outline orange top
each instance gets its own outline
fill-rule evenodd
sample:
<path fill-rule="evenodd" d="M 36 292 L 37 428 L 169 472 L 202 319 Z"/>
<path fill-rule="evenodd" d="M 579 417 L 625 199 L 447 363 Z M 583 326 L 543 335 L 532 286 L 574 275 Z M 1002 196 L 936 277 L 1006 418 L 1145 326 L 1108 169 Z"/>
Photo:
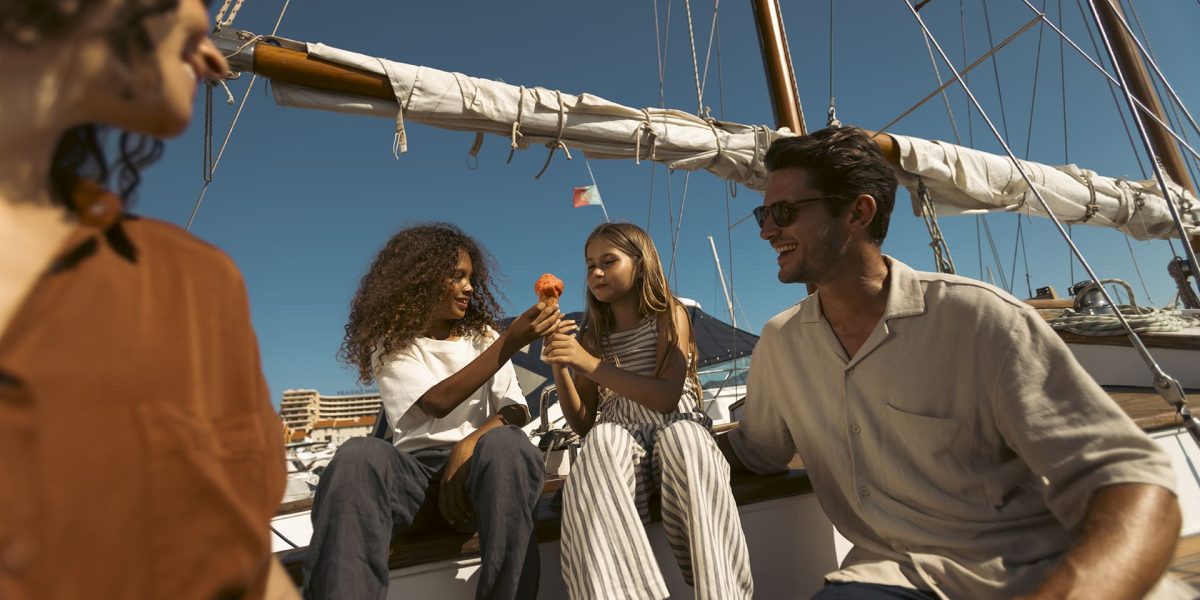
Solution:
<path fill-rule="evenodd" d="M 80 225 L 61 256 L 39 282 L 0 339 L 0 550 L 0 599 L 48 598 L 196 599 L 261 597 L 271 551 L 267 525 L 279 505 L 285 482 L 281 426 L 263 378 L 244 285 L 229 257 L 170 224 L 127 216 L 114 220 L 105 231 Z"/>
<path fill-rule="evenodd" d="M 547 273 L 540 276 L 535 283 L 534 289 L 540 300 L 544 300 L 550 298 L 557 298 L 563 293 L 563 283 L 559 278 L 552 274 Z"/>

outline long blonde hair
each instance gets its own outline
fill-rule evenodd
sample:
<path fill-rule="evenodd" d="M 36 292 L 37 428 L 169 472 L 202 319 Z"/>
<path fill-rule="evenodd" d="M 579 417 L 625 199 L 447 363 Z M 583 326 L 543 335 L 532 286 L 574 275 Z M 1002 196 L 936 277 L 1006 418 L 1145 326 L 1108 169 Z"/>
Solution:
<path fill-rule="evenodd" d="M 670 291 L 657 250 L 650 236 L 638 226 L 630 223 L 604 223 L 595 228 L 585 241 L 584 250 L 595 240 L 605 241 L 633 259 L 635 270 L 634 292 L 638 298 L 638 312 L 641 317 L 655 316 L 656 320 L 667 319 L 667 350 L 656 357 L 655 376 L 660 376 L 665 369 L 672 354 L 669 350 L 679 344 L 678 333 L 674 323 L 674 308 L 682 305 Z M 586 311 L 585 318 L 586 327 L 580 335 L 583 347 L 599 355 L 602 351 L 601 340 L 612 332 L 614 324 L 611 307 L 595 298 L 590 289 L 585 286 Z M 696 381 L 696 349 L 694 333 L 687 342 L 688 354 L 688 379 Z"/>

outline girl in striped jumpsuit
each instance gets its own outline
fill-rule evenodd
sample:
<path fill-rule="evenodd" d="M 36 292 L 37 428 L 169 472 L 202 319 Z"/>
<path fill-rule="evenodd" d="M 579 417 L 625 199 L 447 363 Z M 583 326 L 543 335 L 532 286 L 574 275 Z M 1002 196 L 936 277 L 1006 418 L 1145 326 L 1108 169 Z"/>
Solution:
<path fill-rule="evenodd" d="M 585 243 L 587 274 L 587 329 L 576 339 L 570 322 L 549 338 L 543 358 L 552 366 L 563 412 L 572 429 L 587 438 L 564 488 L 561 546 L 563 575 L 572 599 L 667 598 L 668 590 L 655 560 L 643 525 L 648 521 L 647 498 L 652 491 L 661 492 L 663 525 L 686 582 L 694 588 L 696 598 L 750 598 L 753 590 L 747 550 L 729 483 L 729 467 L 711 436 L 711 420 L 701 409 L 694 365 L 695 345 L 686 311 L 669 290 L 656 249 L 647 233 L 633 224 L 615 223 L 596 227 Z"/>

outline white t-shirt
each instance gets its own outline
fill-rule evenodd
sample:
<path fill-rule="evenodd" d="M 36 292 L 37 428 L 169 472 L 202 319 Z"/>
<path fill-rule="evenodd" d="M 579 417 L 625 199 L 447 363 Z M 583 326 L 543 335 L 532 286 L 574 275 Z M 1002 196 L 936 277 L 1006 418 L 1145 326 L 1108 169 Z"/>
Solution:
<path fill-rule="evenodd" d="M 451 340 L 441 340 L 419 337 L 409 347 L 376 360 L 375 374 L 388 422 L 392 428 L 395 447 L 405 451 L 454 444 L 481 426 L 502 407 L 510 405 L 526 406 L 512 363 L 507 361 L 496 374 L 446 416 L 439 419 L 425 413 L 416 403 L 430 388 L 463 368 L 490 346 L 499 336 L 490 327 L 484 336 L 474 336 Z"/>

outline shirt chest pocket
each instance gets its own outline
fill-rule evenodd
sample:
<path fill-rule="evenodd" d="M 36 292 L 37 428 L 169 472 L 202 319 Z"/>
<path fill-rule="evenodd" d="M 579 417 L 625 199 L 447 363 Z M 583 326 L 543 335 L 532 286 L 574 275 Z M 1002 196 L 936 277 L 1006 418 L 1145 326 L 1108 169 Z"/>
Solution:
<path fill-rule="evenodd" d="M 889 432 L 892 444 L 924 465 L 942 464 L 962 450 L 960 446 L 968 433 L 964 424 L 960 419 L 923 414 L 910 408 L 900 408 L 889 402 L 884 405 L 882 429 Z"/>
<path fill-rule="evenodd" d="M 889 467 L 884 469 L 889 490 L 897 497 L 947 508 L 965 501 L 982 502 L 985 497 L 983 483 L 972 466 L 973 432 L 966 419 L 925 415 L 887 403 L 884 407 L 880 429 L 888 433 L 881 437 L 879 450 Z"/>

